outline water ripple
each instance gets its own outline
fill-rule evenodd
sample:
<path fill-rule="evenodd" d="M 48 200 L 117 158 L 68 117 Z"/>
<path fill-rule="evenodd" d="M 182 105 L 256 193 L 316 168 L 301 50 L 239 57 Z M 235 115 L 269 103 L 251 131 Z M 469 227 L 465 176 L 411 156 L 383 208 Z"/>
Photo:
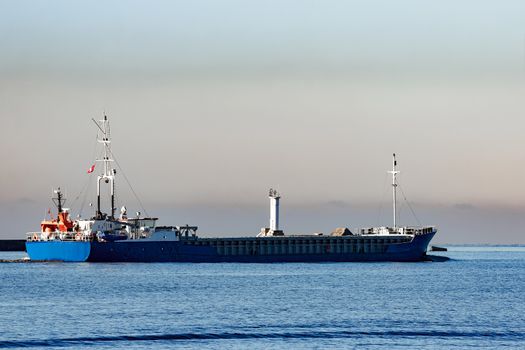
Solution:
<path fill-rule="evenodd" d="M 377 337 L 384 338 L 400 337 L 401 338 L 424 337 L 436 338 L 471 338 L 475 339 L 484 338 L 492 338 L 500 340 L 521 340 L 525 338 L 525 333 L 521 332 L 464 332 L 442 331 L 331 331 L 324 332 L 286 332 L 264 333 L 245 333 L 233 332 L 211 333 L 186 333 L 164 334 L 124 335 L 93 337 L 60 338 L 48 339 L 18 340 L 8 340 L 0 341 L 0 348 L 56 347 L 65 347 L 77 345 L 92 345 L 100 343 L 115 342 L 148 341 L 177 341 L 210 340 L 253 339 L 322 339 L 345 338 Z"/>

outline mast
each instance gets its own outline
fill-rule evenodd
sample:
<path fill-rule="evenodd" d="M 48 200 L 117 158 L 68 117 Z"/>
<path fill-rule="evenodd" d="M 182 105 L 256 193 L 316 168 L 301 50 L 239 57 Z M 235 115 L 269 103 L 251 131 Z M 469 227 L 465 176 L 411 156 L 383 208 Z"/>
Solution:
<path fill-rule="evenodd" d="M 104 180 L 105 183 L 110 183 L 111 207 L 111 218 L 114 219 L 115 209 L 115 185 L 114 183 L 116 170 L 111 167 L 111 164 L 114 160 L 110 158 L 111 152 L 110 146 L 111 144 L 109 122 L 107 116 L 104 114 L 104 119 L 99 122 L 93 120 L 102 133 L 102 138 L 97 141 L 104 145 L 104 154 L 103 159 L 97 159 L 97 162 L 104 162 L 103 174 L 97 177 L 97 209 L 96 216 L 98 219 L 102 218 L 100 194 L 101 180 Z"/>
<path fill-rule="evenodd" d="M 395 152 L 393 155 L 393 166 L 392 171 L 388 171 L 388 173 L 392 174 L 392 184 L 393 206 L 393 226 L 395 230 L 397 227 L 397 180 L 396 176 L 400 172 L 396 170 L 397 163 L 396 158 Z"/>
<path fill-rule="evenodd" d="M 63 204 L 64 202 L 60 187 L 59 186 L 57 190 L 54 190 L 54 193 L 58 196 L 55 198 L 53 198 L 53 201 L 57 207 L 58 213 L 61 213 L 63 210 Z"/>

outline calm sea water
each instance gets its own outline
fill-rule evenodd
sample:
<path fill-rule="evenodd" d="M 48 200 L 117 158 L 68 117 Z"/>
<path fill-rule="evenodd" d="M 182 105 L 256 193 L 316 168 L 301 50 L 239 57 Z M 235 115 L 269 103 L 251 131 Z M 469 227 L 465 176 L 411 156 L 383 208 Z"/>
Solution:
<path fill-rule="evenodd" d="M 138 349 L 196 348 L 201 349 L 235 348 L 250 349 L 281 348 L 410 349 L 525 348 L 525 246 L 501 247 L 455 247 L 443 254 L 453 260 L 437 263 L 335 263 L 313 264 L 125 264 L 0 263 L 0 348 Z M 24 253 L 1 253 L 0 258 L 20 258 Z"/>

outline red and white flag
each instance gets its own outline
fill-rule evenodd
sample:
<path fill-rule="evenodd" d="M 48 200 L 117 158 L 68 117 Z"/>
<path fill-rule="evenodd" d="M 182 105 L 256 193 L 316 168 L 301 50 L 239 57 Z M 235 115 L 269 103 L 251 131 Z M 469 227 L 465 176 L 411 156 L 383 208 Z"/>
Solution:
<path fill-rule="evenodd" d="M 93 164 L 87 171 L 88 174 L 93 172 L 95 168 L 95 164 Z"/>

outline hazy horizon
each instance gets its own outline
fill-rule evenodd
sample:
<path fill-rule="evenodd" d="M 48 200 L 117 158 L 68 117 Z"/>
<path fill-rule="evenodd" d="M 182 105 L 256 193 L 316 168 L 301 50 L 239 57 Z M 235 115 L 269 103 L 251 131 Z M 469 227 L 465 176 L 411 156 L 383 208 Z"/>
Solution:
<path fill-rule="evenodd" d="M 203 234 L 256 234 L 268 221 L 267 189 L 274 186 L 283 193 L 282 220 L 286 233 L 329 231 L 334 228 L 390 224 L 390 191 L 386 172 L 391 166 L 391 153 L 397 153 L 403 190 L 422 223 L 439 226 L 435 242 L 458 243 L 525 243 L 524 137 L 525 123 L 525 3 L 518 1 L 371 1 L 277 1 L 255 2 L 110 1 L 102 3 L 82 1 L 0 1 L 0 114 L 3 132 L 0 141 L 0 218 L 5 224 L 0 237 L 19 238 L 27 231 L 36 229 L 50 204 L 51 189 L 61 185 L 72 202 L 87 182 L 86 169 L 93 163 L 96 129 L 90 118 L 100 119 L 105 112 L 111 120 L 114 153 L 150 214 L 159 216 L 164 224 L 197 224 Z M 122 177 L 117 178 L 118 204 L 126 204 L 132 213 L 139 209 Z M 399 221 L 417 224 L 406 207 Z"/>

